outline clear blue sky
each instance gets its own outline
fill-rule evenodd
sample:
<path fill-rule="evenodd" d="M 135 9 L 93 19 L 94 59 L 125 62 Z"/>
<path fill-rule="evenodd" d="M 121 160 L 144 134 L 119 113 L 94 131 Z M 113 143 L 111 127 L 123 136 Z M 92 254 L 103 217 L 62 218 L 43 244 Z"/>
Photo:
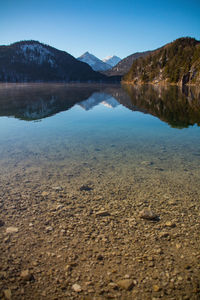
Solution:
<path fill-rule="evenodd" d="M 88 51 L 100 58 L 114 54 L 123 58 L 135 52 L 154 49 L 177 38 L 184 36 L 190 36 L 200 40 L 200 0 L 136 0 L 43 0 L 0 0 L 0 45 L 5 44 L 9 44 L 19 40 L 32 39 L 46 43 L 59 49 L 64 50 L 76 57 Z"/>

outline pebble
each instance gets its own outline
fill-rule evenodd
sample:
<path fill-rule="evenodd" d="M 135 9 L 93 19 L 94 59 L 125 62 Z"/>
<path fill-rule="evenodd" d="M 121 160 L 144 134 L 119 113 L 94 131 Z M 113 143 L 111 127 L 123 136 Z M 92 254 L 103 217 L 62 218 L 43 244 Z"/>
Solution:
<path fill-rule="evenodd" d="M 46 230 L 47 233 L 53 231 L 53 227 L 52 226 L 48 226 L 47 225 Z"/>
<path fill-rule="evenodd" d="M 34 280 L 34 276 L 30 273 L 28 269 L 26 270 L 21 271 L 20 277 L 25 281 L 30 281 Z"/>
<path fill-rule="evenodd" d="M 170 221 L 167 221 L 165 224 L 166 227 L 171 227 L 172 228 L 176 227 L 176 224 Z"/>
<path fill-rule="evenodd" d="M 130 290 L 132 289 L 134 285 L 132 280 L 130 279 L 122 279 L 124 280 L 119 280 L 117 283 L 118 287 L 119 287 L 126 290 Z"/>
<path fill-rule="evenodd" d="M 80 188 L 80 191 L 91 191 L 92 189 L 93 188 L 88 185 L 86 183 L 84 186 L 83 184 Z"/>
<path fill-rule="evenodd" d="M 82 290 L 81 286 L 78 284 L 73 284 L 72 289 L 76 292 L 81 292 Z"/>
<path fill-rule="evenodd" d="M 104 258 L 100 253 L 97 257 L 97 260 L 102 261 Z"/>
<path fill-rule="evenodd" d="M 5 279 L 6 277 L 6 272 L 2 271 L 0 271 L 0 279 Z"/>
<path fill-rule="evenodd" d="M 111 281 L 108 285 L 108 288 L 111 289 L 117 290 L 118 289 L 118 285 L 116 283 L 112 282 Z"/>
<path fill-rule="evenodd" d="M 110 216 L 110 213 L 108 211 L 104 210 L 96 212 L 96 216 L 105 217 L 106 216 Z"/>
<path fill-rule="evenodd" d="M 153 291 L 156 292 L 160 291 L 160 287 L 157 285 L 153 285 Z"/>
<path fill-rule="evenodd" d="M 155 249 L 155 253 L 158 254 L 163 254 L 163 252 L 161 248 L 157 248 L 159 249 Z"/>
<path fill-rule="evenodd" d="M 5 224 L 3 220 L 0 220 L 0 227 L 3 226 L 5 225 L 3 224 Z"/>
<path fill-rule="evenodd" d="M 159 235 L 160 238 L 164 238 L 169 237 L 169 233 L 167 232 L 161 232 Z"/>
<path fill-rule="evenodd" d="M 53 190 L 59 192 L 57 191 L 62 191 L 64 189 L 60 186 L 59 186 L 52 187 Z"/>
<path fill-rule="evenodd" d="M 6 229 L 6 233 L 17 233 L 18 232 L 18 228 L 16 227 L 9 227 L 7 228 Z"/>
<path fill-rule="evenodd" d="M 44 191 L 40 194 L 44 197 L 45 197 L 49 195 L 49 193 L 45 191 Z"/>
<path fill-rule="evenodd" d="M 140 218 L 148 220 L 157 221 L 159 220 L 159 216 L 152 211 L 153 210 L 147 209 L 143 209 L 139 214 Z"/>
<path fill-rule="evenodd" d="M 153 164 L 153 162 L 149 161 L 143 161 L 142 160 L 141 165 L 148 166 L 154 165 Z"/>
<path fill-rule="evenodd" d="M 5 289 L 4 292 L 5 299 L 6 299 L 10 300 L 12 296 L 12 293 L 10 289 Z"/>

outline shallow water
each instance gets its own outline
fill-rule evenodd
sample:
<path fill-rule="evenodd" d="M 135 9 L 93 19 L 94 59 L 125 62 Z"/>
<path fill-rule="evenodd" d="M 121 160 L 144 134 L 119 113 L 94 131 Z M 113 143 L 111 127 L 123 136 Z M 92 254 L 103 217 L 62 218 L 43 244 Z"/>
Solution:
<path fill-rule="evenodd" d="M 149 169 L 153 172 L 152 176 L 174 176 L 179 174 L 187 176 L 190 171 L 194 176 L 199 176 L 200 145 L 200 129 L 195 123 L 200 122 L 200 105 L 199 94 L 195 91 L 188 91 L 184 93 L 175 87 L 163 90 L 152 88 L 134 89 L 130 87 L 122 88 L 118 86 L 73 86 L 41 84 L 29 85 L 16 85 L 8 84 L 0 87 L 0 142 L 0 160 L 2 176 L 19 171 L 21 177 L 25 174 L 31 178 L 33 169 L 38 172 L 38 180 L 50 180 L 48 173 L 58 185 L 65 179 L 66 173 L 78 174 L 79 181 L 94 180 L 100 173 L 104 174 L 104 180 L 109 186 L 109 175 L 111 171 L 113 182 L 115 176 L 121 180 L 134 173 L 143 176 L 149 176 Z M 172 124 L 173 128 L 166 123 Z"/>
<path fill-rule="evenodd" d="M 127 275 L 136 280 L 136 287 L 131 291 L 112 291 L 116 299 L 152 299 L 152 295 L 165 299 L 178 299 L 181 294 L 188 299 L 197 299 L 198 295 L 199 271 L 197 267 L 199 259 L 199 229 L 200 167 L 200 101 L 198 89 L 156 88 L 151 86 L 138 88 L 128 86 L 41 84 L 1 84 L 0 90 L 0 218 L 3 222 L 0 227 L 0 268 L 1 274 L 0 289 L 11 289 L 14 299 L 42 299 L 47 296 L 51 299 L 82 299 L 82 295 L 105 296 L 111 291 L 105 289 L 110 281 L 115 282 Z M 137 216 L 144 207 L 151 207 L 160 217 L 158 224 L 147 223 Z M 31 270 L 36 280 L 25 284 L 21 281 L 20 272 L 27 269 Z M 84 289 L 79 296 L 73 291 L 72 286 L 77 280 Z M 18 232 L 8 237 L 5 230 L 10 226 L 18 227 Z M 110 216 L 98 219 L 95 213 L 102 210 L 108 210 Z M 70 273 L 66 272 L 65 263 L 74 265 Z M 97 255 L 103 253 L 103 262 L 96 259 Z M 175 226 L 165 228 L 168 221 L 172 221 Z M 88 289 L 87 282 L 91 282 L 95 289 Z M 159 292 L 155 292 L 155 284 L 159 286 Z M 82 189 L 86 185 L 86 192 Z"/>

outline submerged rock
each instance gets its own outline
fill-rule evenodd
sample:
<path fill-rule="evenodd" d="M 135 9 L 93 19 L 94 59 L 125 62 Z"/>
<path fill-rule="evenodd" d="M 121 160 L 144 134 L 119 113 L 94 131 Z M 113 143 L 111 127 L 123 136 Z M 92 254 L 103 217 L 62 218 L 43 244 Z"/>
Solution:
<path fill-rule="evenodd" d="M 152 211 L 152 210 L 148 208 L 149 209 L 144 209 L 140 212 L 139 217 L 140 215 L 140 218 L 148 220 L 157 221 L 159 220 L 159 216 Z"/>
<path fill-rule="evenodd" d="M 134 285 L 132 280 L 130 279 L 122 279 L 124 280 L 119 280 L 117 283 L 118 287 L 119 287 L 126 290 L 130 290 L 132 289 Z"/>
<path fill-rule="evenodd" d="M 96 216 L 105 217 L 106 216 L 110 216 L 110 213 L 108 211 L 104 210 L 96 212 Z"/>
<path fill-rule="evenodd" d="M 154 165 L 153 164 L 153 162 L 151 161 L 143 161 L 142 160 L 141 165 L 148 166 Z"/>
<path fill-rule="evenodd" d="M 73 284 L 72 289 L 76 292 L 81 292 L 82 290 L 81 286 L 78 284 Z"/>
<path fill-rule="evenodd" d="M 51 188 L 53 189 L 53 190 L 57 192 L 62 191 L 64 189 L 60 186 L 55 186 Z"/>
<path fill-rule="evenodd" d="M 33 273 L 32 275 L 28 269 L 27 270 L 23 270 L 20 275 L 21 278 L 25 281 L 33 281 L 34 279 Z"/>
<path fill-rule="evenodd" d="M 13 226 L 6 228 L 6 233 L 17 233 L 18 232 L 18 228 L 16 227 L 11 227 Z"/>
<path fill-rule="evenodd" d="M 166 228 L 167 227 L 171 227 L 172 228 L 176 227 L 176 224 L 174 222 L 168 221 L 165 223 Z"/>
<path fill-rule="evenodd" d="M 10 289 L 6 289 L 2 292 L 4 292 L 5 299 L 6 299 L 10 300 L 12 296 L 12 293 Z"/>
<path fill-rule="evenodd" d="M 5 225 L 5 222 L 4 221 L 0 219 L 0 227 Z"/>
<path fill-rule="evenodd" d="M 84 186 L 83 184 L 80 188 L 80 191 L 91 191 L 92 189 L 93 188 L 88 185 L 86 183 Z"/>

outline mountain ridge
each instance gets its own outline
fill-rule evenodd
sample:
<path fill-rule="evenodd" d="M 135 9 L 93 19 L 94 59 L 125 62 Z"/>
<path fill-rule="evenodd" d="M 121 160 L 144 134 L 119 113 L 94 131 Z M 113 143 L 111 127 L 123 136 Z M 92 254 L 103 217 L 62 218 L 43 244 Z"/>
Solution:
<path fill-rule="evenodd" d="M 104 72 L 102 73 L 108 76 L 122 76 L 126 74 L 128 72 L 132 65 L 133 61 L 141 57 L 147 56 L 150 53 L 154 51 L 155 50 L 149 51 L 150 50 L 142 52 L 137 52 L 128 56 L 123 59 L 113 67 L 111 69 Z"/>
<path fill-rule="evenodd" d="M 172 42 L 167 44 L 144 57 L 138 59 L 134 61 L 131 68 L 127 74 L 123 78 L 123 82 L 127 83 L 138 84 L 143 84 L 147 83 L 156 84 L 176 84 L 180 85 L 191 84 L 200 84 L 200 41 L 193 38 L 187 37 L 177 39 Z"/>
<path fill-rule="evenodd" d="M 95 71 L 87 64 L 78 60 L 68 53 L 37 41 L 31 40 L 14 42 L 13 44 L 0 46 L 0 82 L 44 82 L 48 81 L 71 82 L 99 82 L 108 80 L 105 75 Z"/>

